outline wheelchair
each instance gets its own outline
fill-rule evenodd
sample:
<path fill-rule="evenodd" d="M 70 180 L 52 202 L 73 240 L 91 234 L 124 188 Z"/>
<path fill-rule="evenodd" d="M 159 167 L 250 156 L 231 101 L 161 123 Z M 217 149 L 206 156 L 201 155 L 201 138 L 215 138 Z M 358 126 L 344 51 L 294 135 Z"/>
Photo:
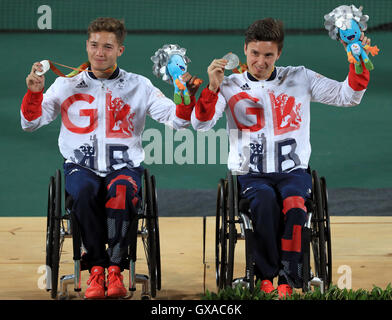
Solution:
<path fill-rule="evenodd" d="M 253 231 L 252 222 L 250 218 L 249 203 L 248 199 L 240 199 L 239 184 L 237 180 L 237 176 L 228 171 L 226 178 L 219 180 L 218 186 L 216 208 L 215 245 L 215 260 L 216 282 L 218 291 L 228 286 L 234 287 L 239 284 L 253 291 L 255 285 L 254 262 L 252 252 Z M 328 196 L 325 176 L 320 178 L 315 170 L 308 170 L 312 177 L 312 189 L 311 196 L 305 203 L 308 214 L 308 219 L 302 230 L 303 268 L 303 284 L 302 291 L 306 292 L 315 287 L 319 287 L 321 292 L 325 292 L 331 285 L 332 277 L 332 260 L 331 235 L 328 208 Z M 245 269 L 244 276 L 234 279 L 234 264 L 235 250 L 238 240 L 245 240 Z"/>
<path fill-rule="evenodd" d="M 88 270 L 87 264 L 83 259 L 83 244 L 81 240 L 80 228 L 71 209 L 72 199 L 66 192 L 62 193 L 61 170 L 56 170 L 55 175 L 50 177 L 48 195 L 46 242 L 46 290 L 50 291 L 51 299 L 70 299 L 68 285 L 74 285 L 74 290 L 80 297 L 81 287 L 81 271 Z M 137 210 L 137 217 L 131 225 L 131 233 L 134 240 L 128 248 L 128 252 L 124 269 L 129 271 L 129 291 L 126 298 L 131 298 L 136 290 L 136 284 L 142 284 L 141 299 L 146 300 L 156 297 L 157 290 L 161 290 L 161 266 L 157 198 L 155 177 L 145 168 L 142 181 L 142 187 L 139 191 L 142 201 L 140 201 Z M 65 238 L 72 238 L 74 270 L 73 274 L 61 276 L 59 289 L 59 268 L 63 246 Z M 148 270 L 148 275 L 135 273 L 135 263 L 137 259 L 137 238 L 141 238 L 145 254 Z M 63 194 L 65 201 L 63 214 L 62 205 L 62 198 Z"/>

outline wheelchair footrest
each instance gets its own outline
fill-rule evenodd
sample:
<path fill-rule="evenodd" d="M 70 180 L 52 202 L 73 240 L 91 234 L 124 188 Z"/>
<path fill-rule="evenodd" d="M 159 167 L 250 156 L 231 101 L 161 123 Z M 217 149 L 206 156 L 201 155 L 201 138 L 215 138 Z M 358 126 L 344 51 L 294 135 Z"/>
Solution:
<path fill-rule="evenodd" d="M 151 294 L 149 278 L 147 275 L 136 274 L 136 283 L 142 284 L 142 288 L 141 297 L 143 299 L 151 299 Z"/>
<path fill-rule="evenodd" d="M 76 275 L 73 274 L 69 275 L 65 275 L 60 278 L 60 288 L 59 299 L 61 300 L 65 300 L 70 298 L 68 288 L 69 285 L 73 285 L 75 281 L 75 276 Z M 142 290 L 141 295 L 142 299 L 151 299 L 151 295 L 149 277 L 146 275 L 140 274 L 136 274 L 135 277 L 135 282 L 142 285 Z M 129 295 L 125 298 L 132 298 L 133 295 L 136 290 L 135 286 L 134 288 L 129 288 Z M 81 288 L 75 288 L 74 291 L 78 293 L 78 296 L 81 291 Z"/>
<path fill-rule="evenodd" d="M 237 285 L 241 285 L 242 287 L 246 287 L 248 288 L 250 284 L 248 279 L 244 278 L 235 278 L 237 279 L 233 279 L 232 286 L 234 289 Z"/>
<path fill-rule="evenodd" d="M 75 275 L 73 274 L 71 275 L 66 275 L 61 277 L 60 280 L 60 288 L 59 299 L 62 300 L 69 299 L 69 294 L 68 287 L 69 285 L 73 285 L 75 282 Z M 74 288 L 74 291 L 77 292 L 78 296 L 80 294 L 81 290 L 80 288 Z"/>
<path fill-rule="evenodd" d="M 317 277 L 313 277 L 308 283 L 309 290 L 311 286 L 318 287 L 320 288 L 320 291 L 323 295 L 324 291 L 324 281 Z"/>

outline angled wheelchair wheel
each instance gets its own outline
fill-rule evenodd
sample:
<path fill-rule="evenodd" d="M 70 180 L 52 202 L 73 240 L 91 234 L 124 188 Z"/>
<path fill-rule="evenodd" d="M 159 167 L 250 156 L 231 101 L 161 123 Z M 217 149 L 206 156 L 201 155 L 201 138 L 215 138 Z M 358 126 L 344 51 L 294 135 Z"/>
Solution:
<path fill-rule="evenodd" d="M 150 288 L 152 297 L 156 297 L 157 283 L 157 257 L 156 226 L 156 221 L 157 217 L 155 216 L 153 195 L 151 179 L 150 175 L 147 169 L 145 169 L 144 174 L 144 179 L 143 198 L 145 202 L 144 205 L 144 214 L 142 226 L 143 230 L 145 227 L 146 235 L 142 238 L 146 256 L 149 272 Z"/>
<path fill-rule="evenodd" d="M 323 211 L 323 219 L 325 235 L 326 251 L 326 275 L 325 288 L 328 289 L 332 282 L 332 255 L 331 236 L 330 221 L 328 207 L 328 193 L 327 188 L 326 181 L 325 177 L 321 177 L 320 180 L 321 193 L 322 197 Z"/>
<path fill-rule="evenodd" d="M 47 224 L 46 245 L 46 264 L 49 268 L 47 283 L 47 290 L 51 292 L 51 296 L 54 300 L 57 298 L 60 257 L 60 235 L 61 213 L 61 174 L 60 170 L 57 170 L 55 176 L 50 177 L 48 196 Z"/>
<path fill-rule="evenodd" d="M 228 222 L 228 246 L 227 267 L 227 271 L 226 286 L 232 286 L 234 269 L 234 260 L 235 248 L 237 237 L 237 232 L 235 224 L 236 220 L 238 216 L 238 204 L 236 183 L 237 183 L 230 170 L 227 176 L 227 190 Z"/>
<path fill-rule="evenodd" d="M 314 265 L 314 271 L 316 276 L 320 279 L 326 284 L 327 276 L 327 255 L 326 251 L 325 230 L 325 225 L 323 205 L 323 199 L 320 181 L 317 172 L 313 170 L 312 172 L 313 184 L 313 198 L 314 210 L 311 223 L 311 248 L 313 253 Z"/>
<path fill-rule="evenodd" d="M 235 217 L 236 200 L 233 175 L 229 172 L 226 180 L 220 179 L 218 186 L 216 214 L 215 246 L 216 266 L 216 281 L 218 289 L 222 289 L 227 286 L 232 286 L 233 279 L 234 257 L 234 250 L 236 238 L 237 235 L 234 221 Z"/>
<path fill-rule="evenodd" d="M 226 239 L 227 229 L 227 213 L 226 194 L 225 181 L 221 178 L 218 184 L 218 188 L 216 208 L 216 214 L 215 237 L 215 256 L 216 278 L 216 283 L 219 290 L 224 288 L 226 284 L 227 255 L 227 243 Z"/>
<path fill-rule="evenodd" d="M 54 207 L 55 189 L 55 185 L 54 178 L 52 175 L 50 178 L 48 192 L 47 216 L 46 241 L 46 265 L 50 267 L 52 264 L 53 242 L 53 221 L 52 217 L 54 216 Z M 50 282 L 46 283 L 50 285 L 46 288 L 49 290 L 51 289 Z"/>
<path fill-rule="evenodd" d="M 154 174 L 152 175 L 151 178 L 153 197 L 152 195 L 153 204 L 154 218 L 155 230 L 155 234 L 156 256 L 156 267 L 157 281 L 156 286 L 157 290 L 161 290 L 161 267 L 160 246 L 159 225 L 157 198 L 156 182 Z"/>

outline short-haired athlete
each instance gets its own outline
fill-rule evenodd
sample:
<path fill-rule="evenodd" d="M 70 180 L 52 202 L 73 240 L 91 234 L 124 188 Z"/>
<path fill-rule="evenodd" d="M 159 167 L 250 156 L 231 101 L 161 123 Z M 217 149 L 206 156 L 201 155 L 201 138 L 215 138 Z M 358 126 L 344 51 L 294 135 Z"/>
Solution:
<path fill-rule="evenodd" d="M 255 237 L 254 253 L 256 279 L 261 279 L 261 290 L 268 293 L 274 291 L 273 279 L 278 276 L 278 292 L 280 297 L 291 295 L 293 288 L 302 288 L 302 262 L 301 231 L 307 219 L 305 200 L 309 197 L 312 186 L 311 176 L 307 171 L 311 151 L 310 140 L 310 102 L 317 102 L 331 105 L 348 107 L 358 105 L 361 100 L 369 81 L 369 71 L 364 67 L 362 74 L 355 74 L 354 64 L 350 64 L 347 78 L 341 82 L 330 79 L 302 66 L 279 67 L 274 65 L 282 53 L 284 37 L 283 23 L 275 19 L 268 18 L 254 22 L 246 31 L 244 49 L 247 65 L 247 71 L 224 77 L 224 68 L 228 61 L 223 59 L 214 59 L 208 68 L 209 84 L 203 89 L 192 114 L 191 123 L 196 130 L 208 130 L 213 127 L 219 118 L 226 112 L 227 130 L 238 130 L 238 140 L 230 144 L 228 168 L 238 173 L 238 180 L 240 187 L 240 196 L 250 200 L 250 208 Z M 370 45 L 370 40 L 362 34 L 361 39 L 364 45 Z M 249 134 L 243 135 L 246 129 Z"/>
<path fill-rule="evenodd" d="M 33 131 L 51 122 L 61 113 L 62 124 L 58 142 L 61 154 L 64 158 L 65 189 L 73 199 L 73 210 L 81 227 L 82 241 L 87 253 L 82 257 L 89 265 L 90 275 L 85 293 L 86 298 L 124 297 L 127 293 L 121 273 L 123 269 L 123 262 L 130 240 L 128 233 L 130 225 L 136 216 L 136 208 L 143 170 L 141 166 L 144 156 L 141 139 L 147 115 L 159 122 L 164 123 L 178 129 L 189 126 L 191 113 L 195 103 L 194 95 L 198 88 L 192 84 L 194 79 L 187 73 L 183 78 L 188 82 L 191 98 L 190 105 L 181 104 L 177 105 L 169 99 L 146 78 L 140 75 L 124 71 L 117 66 L 117 60 L 124 52 L 124 41 L 126 30 L 123 22 L 113 18 L 98 18 L 89 24 L 86 45 L 89 69 L 72 77 L 58 77 L 44 94 L 44 75 L 38 76 L 35 71 L 42 71 L 43 67 L 40 63 L 34 63 L 26 81 L 28 90 L 23 99 L 21 110 L 21 123 L 24 130 Z M 105 280 L 105 268 L 108 268 L 108 276 Z"/>

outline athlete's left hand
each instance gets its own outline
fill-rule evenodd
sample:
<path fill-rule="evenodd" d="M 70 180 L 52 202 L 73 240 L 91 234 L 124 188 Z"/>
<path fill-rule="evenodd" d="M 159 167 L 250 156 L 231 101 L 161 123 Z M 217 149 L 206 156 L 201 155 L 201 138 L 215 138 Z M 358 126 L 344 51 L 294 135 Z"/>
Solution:
<path fill-rule="evenodd" d="M 182 75 L 182 79 L 186 82 L 188 91 L 190 96 L 194 96 L 198 90 L 201 84 L 201 81 L 195 76 L 190 75 L 189 72 L 187 72 Z"/>

